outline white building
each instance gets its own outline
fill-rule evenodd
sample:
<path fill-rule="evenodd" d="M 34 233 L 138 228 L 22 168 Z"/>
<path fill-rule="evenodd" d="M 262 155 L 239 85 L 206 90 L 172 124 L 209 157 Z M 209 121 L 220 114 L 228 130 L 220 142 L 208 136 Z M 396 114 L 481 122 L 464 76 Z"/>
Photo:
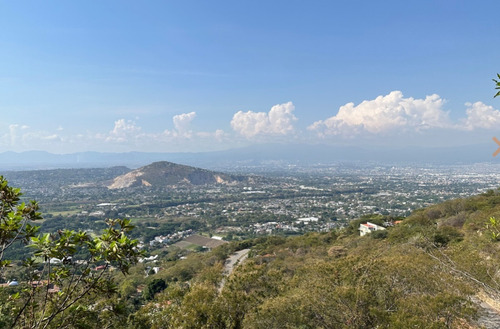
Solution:
<path fill-rule="evenodd" d="M 306 218 L 300 218 L 296 221 L 299 222 L 318 222 L 319 218 L 315 217 L 308 217 Z"/>
<path fill-rule="evenodd" d="M 385 230 L 385 228 L 381 226 L 368 222 L 367 223 L 361 224 L 360 225 L 358 230 L 360 231 L 360 236 L 363 236 L 374 231 L 381 230 Z"/>

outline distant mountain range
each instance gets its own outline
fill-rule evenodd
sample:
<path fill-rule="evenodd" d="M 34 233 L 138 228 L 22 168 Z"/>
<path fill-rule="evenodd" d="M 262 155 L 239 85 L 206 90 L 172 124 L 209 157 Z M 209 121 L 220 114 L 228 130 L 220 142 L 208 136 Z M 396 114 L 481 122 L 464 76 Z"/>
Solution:
<path fill-rule="evenodd" d="M 90 168 L 120 166 L 136 168 L 158 161 L 168 161 L 206 168 L 236 168 L 240 166 L 273 166 L 277 164 L 298 164 L 302 165 L 323 164 L 354 161 L 368 161 L 390 163 L 399 162 L 432 163 L 450 164 L 459 163 L 495 162 L 500 160 L 500 155 L 495 158 L 491 155 L 496 151 L 496 146 L 492 141 L 491 144 L 468 145 L 459 147 L 424 148 L 420 147 L 395 148 L 377 147 L 349 147 L 345 146 L 276 144 L 256 145 L 243 148 L 212 152 L 186 153 L 158 153 L 138 152 L 116 153 L 83 152 L 68 154 L 56 154 L 40 151 L 20 152 L 22 153 L 8 152 L 0 153 L 0 170 L 19 170 L 69 168 Z"/>

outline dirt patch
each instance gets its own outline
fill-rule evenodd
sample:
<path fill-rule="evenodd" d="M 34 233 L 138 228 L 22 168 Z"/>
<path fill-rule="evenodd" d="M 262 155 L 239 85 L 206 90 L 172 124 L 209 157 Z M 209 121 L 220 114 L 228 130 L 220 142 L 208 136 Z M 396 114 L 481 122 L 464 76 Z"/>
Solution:
<path fill-rule="evenodd" d="M 209 238 L 195 234 L 188 237 L 184 239 L 184 241 L 200 246 L 205 246 L 211 249 L 227 243 L 226 241 L 225 241 Z"/>

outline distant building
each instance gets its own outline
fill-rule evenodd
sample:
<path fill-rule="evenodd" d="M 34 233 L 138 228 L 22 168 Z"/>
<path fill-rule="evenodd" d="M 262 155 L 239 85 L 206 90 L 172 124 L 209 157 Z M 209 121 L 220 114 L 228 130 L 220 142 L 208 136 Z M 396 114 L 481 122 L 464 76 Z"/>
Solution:
<path fill-rule="evenodd" d="M 368 222 L 367 223 L 361 224 L 360 225 L 358 230 L 360 231 L 360 236 L 363 236 L 374 231 L 381 230 L 385 230 L 385 228 L 381 226 Z"/>
<path fill-rule="evenodd" d="M 299 218 L 296 222 L 297 224 L 302 223 L 307 224 L 311 222 L 318 222 L 319 218 L 315 217 L 309 217 L 305 218 Z"/>
<path fill-rule="evenodd" d="M 105 212 L 103 211 L 98 210 L 100 211 L 95 211 L 90 213 L 89 216 L 101 217 L 105 216 Z"/>

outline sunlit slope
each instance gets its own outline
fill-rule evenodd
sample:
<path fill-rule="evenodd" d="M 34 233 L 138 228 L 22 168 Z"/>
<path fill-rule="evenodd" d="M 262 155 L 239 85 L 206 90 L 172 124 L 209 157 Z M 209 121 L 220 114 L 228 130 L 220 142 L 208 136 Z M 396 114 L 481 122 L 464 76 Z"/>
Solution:
<path fill-rule="evenodd" d="M 116 177 L 108 187 L 110 189 L 116 189 L 132 187 L 144 186 L 163 187 L 177 185 L 199 185 L 222 184 L 233 184 L 246 179 L 244 178 L 225 174 L 194 167 L 177 164 L 165 161 L 155 162 L 149 165 L 142 167 L 120 176 Z"/>
<path fill-rule="evenodd" d="M 500 290 L 500 245 L 495 236 L 496 228 L 488 219 L 493 216 L 500 218 L 500 196 L 497 190 L 485 194 L 465 199 L 457 199 L 416 211 L 410 216 L 384 232 L 360 237 L 357 231 L 359 224 L 367 220 L 381 224 L 392 219 L 377 214 L 355 221 L 345 230 L 324 233 L 312 233 L 297 237 L 262 237 L 245 243 L 235 242 L 218 248 L 236 250 L 251 247 L 249 258 L 230 275 L 222 291 L 218 293 L 219 282 L 205 273 L 219 271 L 220 264 L 208 265 L 192 278 L 189 287 L 165 275 L 170 286 L 155 298 L 170 305 L 159 309 L 153 302 L 135 315 L 145 321 L 159 321 L 163 327 L 248 328 L 480 328 L 481 324 L 490 323 L 492 329 L 500 319 L 495 310 Z M 485 316 L 481 301 L 489 302 L 489 315 Z M 207 254 L 207 264 L 215 256 Z M 174 266 L 166 272 L 175 270 Z"/>

